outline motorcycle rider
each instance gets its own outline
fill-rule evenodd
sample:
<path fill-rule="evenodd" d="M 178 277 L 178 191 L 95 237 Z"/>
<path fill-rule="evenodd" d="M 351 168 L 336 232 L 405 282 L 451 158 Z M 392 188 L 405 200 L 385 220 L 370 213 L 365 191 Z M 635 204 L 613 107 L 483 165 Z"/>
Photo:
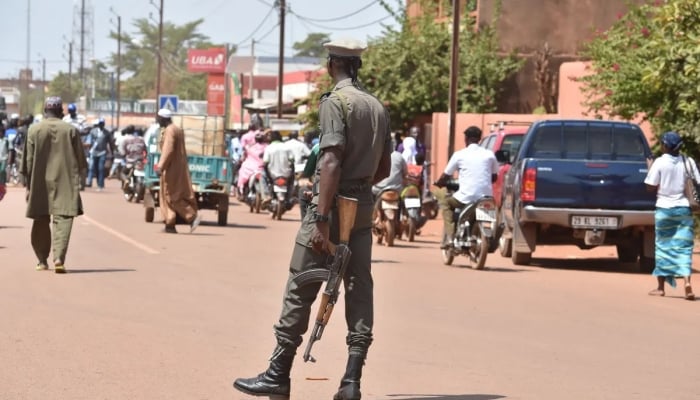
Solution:
<path fill-rule="evenodd" d="M 250 183 L 252 186 L 253 180 L 249 179 L 256 174 L 264 170 L 264 165 L 263 158 L 265 149 L 268 145 L 265 141 L 265 136 L 263 132 L 259 132 L 254 135 L 255 143 L 246 147 L 244 151 L 244 160 L 239 171 L 238 186 L 240 193 L 245 193 L 245 187 Z"/>
<path fill-rule="evenodd" d="M 392 190 L 400 191 L 403 185 L 404 178 L 407 176 L 407 165 L 400 152 L 394 150 L 391 154 L 391 168 L 389 176 L 372 186 L 372 192 L 376 199 L 383 191 Z M 392 148 L 396 148 L 393 145 Z"/>
<path fill-rule="evenodd" d="M 441 248 L 445 249 L 452 245 L 455 226 L 454 221 L 454 210 L 476 201 L 485 196 L 493 196 L 492 184 L 497 180 L 498 164 L 493 152 L 478 145 L 482 135 L 481 129 L 475 126 L 471 126 L 464 131 L 466 147 L 454 153 L 450 158 L 443 174 L 435 184 L 439 187 L 444 187 L 455 171 L 459 171 L 458 178 L 459 190 L 451 195 L 445 196 L 441 206 L 444 223 L 444 233 Z"/>
<path fill-rule="evenodd" d="M 251 116 L 251 120 L 249 126 L 249 130 L 247 133 L 243 134 L 240 140 L 240 143 L 244 150 L 248 147 L 256 143 L 256 135 L 261 132 L 262 132 L 263 124 L 262 120 L 257 113 Z"/>
<path fill-rule="evenodd" d="M 135 129 L 134 125 L 129 125 L 123 130 L 124 137 L 119 146 L 119 152 L 124 155 L 125 162 L 135 164 L 142 163 L 147 153 L 147 147 L 145 141 L 140 135 L 140 131 Z"/>
<path fill-rule="evenodd" d="M 10 115 L 5 133 L 5 136 L 8 141 L 9 149 L 8 167 L 12 169 L 12 165 L 16 163 L 19 165 L 20 161 L 17 157 L 14 145 L 14 140 L 17 135 L 17 131 L 19 127 L 19 114 L 15 113 Z"/>
<path fill-rule="evenodd" d="M 273 184 L 275 178 L 282 177 L 287 178 L 287 195 L 286 200 L 288 200 L 293 187 L 294 177 L 294 153 L 282 141 L 282 137 L 279 131 L 274 130 L 270 132 L 271 143 L 265 148 L 263 158 L 265 174 L 269 185 Z M 267 195 L 262 204 L 267 204 L 271 199 Z"/>
<path fill-rule="evenodd" d="M 416 164 L 416 159 L 415 159 L 418 154 L 425 156 L 425 147 L 419 139 L 419 135 L 420 131 L 416 125 L 410 128 L 408 137 L 407 135 L 398 146 L 397 150 L 401 152 L 404 159 L 408 164 Z"/>
<path fill-rule="evenodd" d="M 287 148 L 292 152 L 294 159 L 294 164 L 300 164 L 304 163 L 305 159 L 309 157 L 310 153 L 310 148 L 304 143 L 298 140 L 299 135 L 299 131 L 293 131 L 289 133 L 289 139 L 284 143 Z"/>

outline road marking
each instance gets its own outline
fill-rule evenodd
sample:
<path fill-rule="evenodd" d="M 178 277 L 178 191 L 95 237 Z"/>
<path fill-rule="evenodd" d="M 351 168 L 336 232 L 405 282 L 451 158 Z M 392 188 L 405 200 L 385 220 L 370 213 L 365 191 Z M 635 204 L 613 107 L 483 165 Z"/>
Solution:
<path fill-rule="evenodd" d="M 109 233 L 125 242 L 134 246 L 142 250 L 147 253 L 152 254 L 159 254 L 159 252 L 134 240 L 123 234 L 107 226 L 102 224 L 95 220 L 83 214 L 82 218 L 86 220 L 90 223 L 101 229 L 106 232 Z"/>

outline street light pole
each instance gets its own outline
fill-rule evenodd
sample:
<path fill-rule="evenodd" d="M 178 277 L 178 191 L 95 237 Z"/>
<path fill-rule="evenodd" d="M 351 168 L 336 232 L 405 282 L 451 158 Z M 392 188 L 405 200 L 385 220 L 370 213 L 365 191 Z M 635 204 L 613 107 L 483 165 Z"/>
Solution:
<path fill-rule="evenodd" d="M 116 126 L 119 127 L 120 126 L 121 96 L 121 86 L 120 82 L 121 72 L 121 16 L 119 15 L 110 7 L 110 11 L 116 16 L 117 22 L 117 61 L 116 84 Z"/>
<path fill-rule="evenodd" d="M 277 118 L 282 119 L 283 93 L 284 62 L 285 20 L 286 0 L 278 0 L 280 11 L 280 17 L 279 21 L 280 27 L 279 51 L 278 76 L 278 90 L 277 113 Z"/>
<path fill-rule="evenodd" d="M 162 55 L 162 48 L 163 26 L 163 16 L 164 0 L 160 0 L 160 6 L 157 6 L 153 0 L 151 0 L 151 4 L 158 10 L 159 14 L 159 18 L 158 49 L 156 87 L 156 109 L 158 105 L 157 102 L 160 94 L 161 84 Z"/>
<path fill-rule="evenodd" d="M 448 160 L 454 152 L 457 99 L 458 74 L 459 68 L 459 36 L 460 14 L 460 7 L 461 1 L 453 0 L 452 42 L 450 76 L 449 99 L 449 117 L 448 130 L 449 134 L 448 149 Z"/>

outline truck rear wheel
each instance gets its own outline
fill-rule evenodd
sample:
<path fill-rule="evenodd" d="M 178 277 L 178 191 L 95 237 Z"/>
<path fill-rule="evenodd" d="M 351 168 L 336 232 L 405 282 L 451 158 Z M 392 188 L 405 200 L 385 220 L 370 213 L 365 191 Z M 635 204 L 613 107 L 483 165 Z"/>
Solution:
<path fill-rule="evenodd" d="M 639 257 L 638 266 L 639 272 L 643 273 L 648 274 L 652 273 L 655 268 L 655 258 L 653 257 L 649 257 L 641 256 Z"/>
<path fill-rule="evenodd" d="M 616 245 L 618 260 L 621 262 L 636 262 L 640 254 L 640 247 L 638 243 L 626 243 L 624 244 L 620 244 Z"/>
<path fill-rule="evenodd" d="M 526 266 L 530 264 L 531 263 L 531 259 L 532 253 L 519 252 L 513 249 L 512 250 L 511 259 L 513 264 L 516 265 L 521 265 Z"/>

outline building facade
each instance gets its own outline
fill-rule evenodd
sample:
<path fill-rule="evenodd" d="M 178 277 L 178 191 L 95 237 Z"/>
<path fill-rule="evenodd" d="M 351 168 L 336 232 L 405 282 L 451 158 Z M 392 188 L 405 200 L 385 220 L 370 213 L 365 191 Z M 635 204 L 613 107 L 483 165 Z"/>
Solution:
<path fill-rule="evenodd" d="M 593 38 L 597 31 L 605 31 L 618 19 L 627 12 L 630 0 L 460 0 L 463 8 L 461 15 L 470 15 L 477 19 L 477 30 L 496 21 L 501 52 L 506 53 L 514 52 L 525 61 L 521 69 L 505 83 L 498 105 L 498 112 L 511 113 L 529 113 L 541 105 L 538 93 L 540 86 L 538 79 L 537 60 L 542 59 L 545 47 L 550 48 L 547 58 L 547 70 L 553 86 L 544 90 L 555 97 L 553 104 L 557 105 L 558 89 L 558 72 L 562 63 L 581 60 L 580 52 L 585 44 Z M 438 21 L 450 21 L 452 0 L 428 0 L 428 4 L 432 3 L 438 8 Z M 416 16 L 421 14 L 420 0 L 407 0 L 408 16 Z M 499 3 L 501 7 L 500 16 L 495 16 Z M 632 3 L 643 3 L 645 0 L 632 0 Z M 546 111 L 557 112 L 556 108 Z"/>

